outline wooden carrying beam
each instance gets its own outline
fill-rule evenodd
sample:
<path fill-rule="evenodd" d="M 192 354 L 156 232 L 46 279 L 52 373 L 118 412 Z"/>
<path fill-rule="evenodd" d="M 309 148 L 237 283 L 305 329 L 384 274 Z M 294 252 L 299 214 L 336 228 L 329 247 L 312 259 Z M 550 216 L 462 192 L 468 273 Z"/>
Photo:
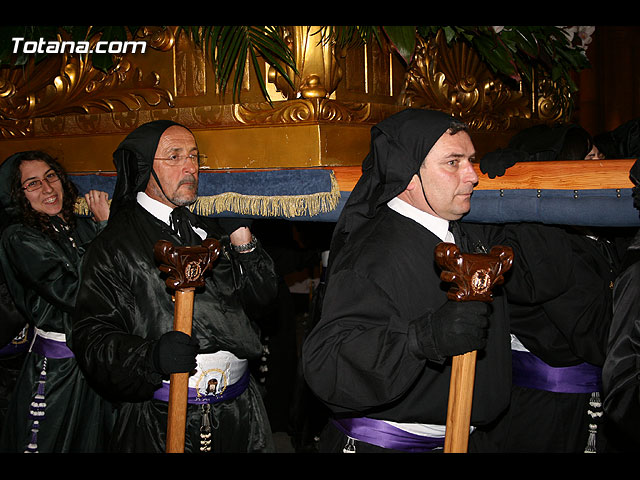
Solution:
<path fill-rule="evenodd" d="M 547 189 L 568 190 L 615 189 L 632 188 L 633 185 L 629 178 L 629 171 L 636 160 L 630 159 L 613 159 L 611 160 L 552 161 L 544 162 L 526 162 L 518 163 L 509 168 L 503 176 L 492 179 L 480 172 L 479 165 L 475 164 L 479 179 L 477 189 L 484 190 L 515 189 Z"/>
<path fill-rule="evenodd" d="M 525 162 L 516 164 L 509 168 L 503 176 L 491 179 L 480 171 L 479 164 L 473 164 L 480 180 L 476 189 L 481 190 L 553 189 L 566 190 L 601 189 L 613 189 L 632 188 L 633 184 L 629 179 L 629 171 L 635 161 L 634 159 L 613 159 L 607 160 Z M 334 172 L 341 191 L 351 191 L 357 182 L 361 174 L 361 166 L 352 166 L 348 167 L 330 167 Z"/>
<path fill-rule="evenodd" d="M 640 227 L 640 217 L 632 199 L 632 184 L 628 173 L 636 160 L 630 159 L 615 160 L 531 162 L 517 164 L 508 169 L 503 176 L 492 179 L 481 173 L 478 164 L 474 164 L 479 180 L 471 201 L 471 210 L 463 221 L 482 223 L 538 222 L 550 224 L 581 225 L 617 227 Z M 325 166 L 302 169 L 276 169 L 202 170 L 197 213 L 207 215 L 232 213 L 266 218 L 279 217 L 297 220 L 336 222 L 346 201 L 361 175 L 361 166 Z M 88 209 L 82 195 L 92 188 L 112 193 L 116 176 L 115 172 L 85 172 L 70 175 L 81 193 L 76 206 L 78 214 L 87 215 Z M 319 179 L 330 179 L 328 172 L 332 172 L 330 181 L 320 185 Z"/>

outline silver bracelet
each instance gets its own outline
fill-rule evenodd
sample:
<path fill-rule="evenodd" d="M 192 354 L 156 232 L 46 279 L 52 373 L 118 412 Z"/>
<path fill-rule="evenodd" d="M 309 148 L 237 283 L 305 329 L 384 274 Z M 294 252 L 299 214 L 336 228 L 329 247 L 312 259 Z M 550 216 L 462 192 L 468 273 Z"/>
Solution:
<path fill-rule="evenodd" d="M 252 234 L 251 241 L 245 244 L 239 245 L 230 244 L 233 249 L 233 250 L 239 253 L 246 253 L 251 251 L 255 249 L 257 245 L 257 241 L 256 237 Z"/>

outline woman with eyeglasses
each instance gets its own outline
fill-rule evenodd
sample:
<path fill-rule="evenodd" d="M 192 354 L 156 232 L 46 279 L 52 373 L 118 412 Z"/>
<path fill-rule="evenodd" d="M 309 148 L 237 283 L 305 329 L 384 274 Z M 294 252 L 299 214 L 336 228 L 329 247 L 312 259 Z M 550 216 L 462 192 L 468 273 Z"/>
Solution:
<path fill-rule="evenodd" d="M 71 313 L 74 309 L 81 259 L 87 245 L 104 226 L 109 214 L 108 195 L 103 192 L 91 191 L 85 197 L 94 219 L 78 216 L 73 212 L 79 193 L 59 163 L 45 152 L 28 151 L 11 155 L 0 167 L 0 204 L 11 220 L 2 233 L 0 244 L 0 262 L 8 288 L 18 308 L 34 330 L 34 337 L 11 397 L 3 429 L 0 433 L 0 452 L 100 452 L 109 417 L 106 405 L 86 382 L 68 345 Z"/>

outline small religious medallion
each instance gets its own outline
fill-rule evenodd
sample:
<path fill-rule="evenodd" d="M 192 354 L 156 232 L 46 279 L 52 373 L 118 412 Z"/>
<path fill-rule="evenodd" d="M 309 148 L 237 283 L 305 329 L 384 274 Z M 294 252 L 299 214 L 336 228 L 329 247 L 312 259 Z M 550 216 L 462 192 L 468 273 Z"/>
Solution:
<path fill-rule="evenodd" d="M 157 242 L 154 248 L 154 252 L 156 259 L 159 263 L 159 269 L 163 272 L 169 275 L 165 282 L 171 289 L 193 288 L 204 285 L 203 273 L 209 269 L 220 254 L 220 243 L 214 239 L 205 239 L 201 246 L 175 246 L 170 242 L 162 240 Z"/>
<path fill-rule="evenodd" d="M 202 274 L 202 270 L 201 266 L 202 262 L 200 259 L 196 261 L 189 261 L 185 267 L 185 277 L 187 281 L 191 282 L 196 280 Z"/>
<path fill-rule="evenodd" d="M 481 269 L 473 273 L 472 277 L 470 282 L 471 288 L 475 294 L 480 295 L 485 295 L 488 291 L 491 285 L 491 279 L 490 274 L 487 270 Z"/>

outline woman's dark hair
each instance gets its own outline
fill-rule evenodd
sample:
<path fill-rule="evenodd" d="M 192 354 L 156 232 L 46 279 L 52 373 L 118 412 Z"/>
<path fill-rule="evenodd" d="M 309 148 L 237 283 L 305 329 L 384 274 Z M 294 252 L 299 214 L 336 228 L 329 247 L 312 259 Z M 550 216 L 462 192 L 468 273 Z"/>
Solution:
<path fill-rule="evenodd" d="M 26 196 L 22 187 L 20 165 L 25 161 L 41 160 L 48 164 L 56 173 L 60 180 L 63 191 L 63 206 L 61 212 L 66 223 L 71 227 L 75 227 L 76 218 L 74 209 L 78 193 L 77 187 L 68 177 L 61 164 L 47 153 L 40 151 L 27 151 L 20 154 L 12 172 L 11 195 L 17 208 L 17 217 L 25 224 L 33 227 L 52 237 L 56 237 L 56 232 L 53 227 L 50 219 L 48 215 L 34 210 Z"/>

